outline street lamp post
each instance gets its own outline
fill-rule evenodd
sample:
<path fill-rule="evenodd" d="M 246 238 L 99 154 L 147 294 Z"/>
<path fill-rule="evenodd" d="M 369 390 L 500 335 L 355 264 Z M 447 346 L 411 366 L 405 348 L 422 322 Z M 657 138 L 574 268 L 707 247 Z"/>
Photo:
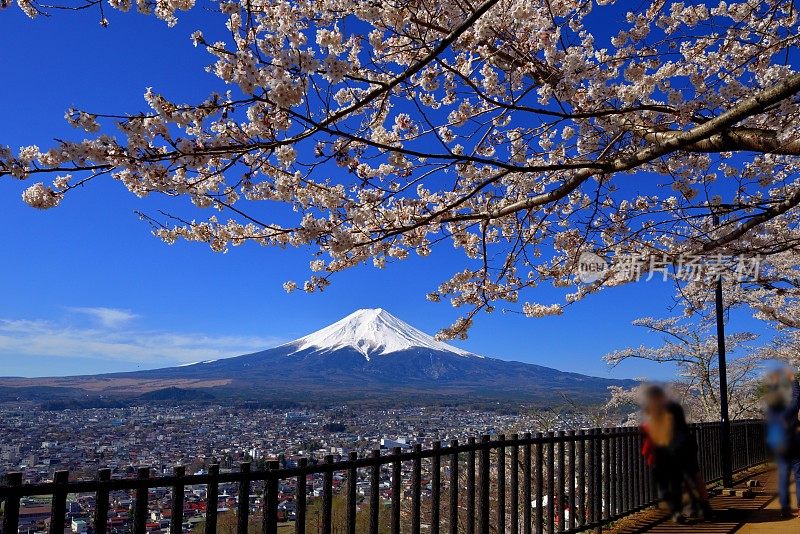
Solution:
<path fill-rule="evenodd" d="M 716 324 L 718 348 L 718 362 L 720 397 L 720 433 L 719 448 L 721 463 L 723 487 L 732 487 L 733 482 L 731 458 L 730 425 L 728 402 L 728 396 L 724 318 L 724 312 L 722 288 L 722 279 L 720 275 L 716 281 L 715 295 L 716 311 Z M 713 217 L 713 223 L 715 227 L 719 225 L 719 216 L 714 212 Z"/>

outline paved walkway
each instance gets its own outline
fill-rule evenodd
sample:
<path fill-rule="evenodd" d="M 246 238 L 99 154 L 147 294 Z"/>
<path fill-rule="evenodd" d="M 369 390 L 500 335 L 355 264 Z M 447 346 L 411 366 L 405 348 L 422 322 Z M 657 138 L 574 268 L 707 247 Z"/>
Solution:
<path fill-rule="evenodd" d="M 755 489 L 753 497 L 725 496 L 720 495 L 712 498 L 712 506 L 715 511 L 715 520 L 711 522 L 680 524 L 673 524 L 663 511 L 653 509 L 642 512 L 613 526 L 609 531 L 615 534 L 662 533 L 676 534 L 681 533 L 714 534 L 765 534 L 800 533 L 800 519 L 781 519 L 779 507 L 776 496 L 776 482 L 773 468 L 752 474 L 748 479 L 756 479 L 761 484 Z"/>
<path fill-rule="evenodd" d="M 777 491 L 776 486 L 777 478 L 774 471 L 770 471 L 764 483 L 764 493 L 772 497 L 766 506 L 754 511 L 746 518 L 746 522 L 738 532 L 742 534 L 756 534 L 765 533 L 776 534 L 785 532 L 789 533 L 791 532 L 800 533 L 800 519 L 796 518 L 787 520 L 780 517 L 780 507 L 776 496 L 775 495 Z M 794 503 L 798 502 L 793 497 L 791 502 Z M 794 488 L 792 492 L 794 496 Z"/>

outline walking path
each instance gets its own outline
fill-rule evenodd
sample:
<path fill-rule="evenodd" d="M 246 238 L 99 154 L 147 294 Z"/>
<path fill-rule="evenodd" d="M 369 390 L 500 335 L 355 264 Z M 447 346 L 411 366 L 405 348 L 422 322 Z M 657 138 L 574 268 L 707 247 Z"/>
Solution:
<path fill-rule="evenodd" d="M 759 480 L 759 487 L 753 488 L 755 494 L 751 497 L 731 496 L 718 495 L 712 498 L 712 506 L 715 511 L 715 517 L 713 522 L 678 524 L 672 523 L 665 512 L 654 509 L 647 510 L 619 522 L 607 530 L 614 534 L 663 533 L 676 534 L 680 533 L 713 534 L 766 534 L 800 533 L 800 518 L 784 519 L 780 518 L 780 509 L 776 495 L 776 479 L 774 469 L 769 468 L 754 474 L 749 479 Z"/>

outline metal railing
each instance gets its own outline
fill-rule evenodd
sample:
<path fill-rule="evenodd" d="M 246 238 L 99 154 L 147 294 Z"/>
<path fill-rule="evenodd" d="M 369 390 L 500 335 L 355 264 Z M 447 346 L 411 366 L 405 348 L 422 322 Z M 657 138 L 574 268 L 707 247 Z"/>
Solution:
<path fill-rule="evenodd" d="M 22 484 L 22 473 L 9 473 L 0 489 L 0 497 L 5 503 L 2 526 L 5 534 L 19 532 L 20 498 L 43 495 L 51 496 L 50 534 L 64 534 L 68 494 L 94 494 L 95 503 L 92 521 L 95 534 L 109 533 L 109 495 L 122 489 L 134 494 L 132 523 L 124 529 L 139 534 L 147 532 L 150 488 L 172 488 L 170 534 L 180 534 L 183 528 L 186 487 L 206 486 L 205 534 L 217 533 L 219 484 L 234 484 L 238 489 L 235 533 L 246 534 L 254 518 L 264 534 L 278 534 L 279 498 L 293 501 L 295 534 L 306 534 L 310 503 L 315 503 L 316 522 L 311 523 L 320 534 L 356 534 L 357 523 L 371 534 L 419 534 L 423 529 L 432 534 L 537 534 L 597 530 L 619 518 L 655 503 L 656 497 L 649 469 L 640 453 L 643 438 L 637 428 L 614 428 L 490 437 L 470 438 L 466 444 L 453 441 L 445 446 L 435 441 L 430 449 L 375 451 L 363 458 L 351 453 L 348 460 L 334 462 L 332 455 L 315 464 L 300 458 L 296 466 L 280 468 L 278 462 L 270 462 L 267 470 L 252 471 L 249 463 L 241 464 L 238 472 L 220 472 L 219 465 L 211 465 L 206 474 L 186 475 L 183 466 L 176 467 L 173 476 L 151 478 L 149 468 L 139 468 L 136 478 L 112 479 L 110 469 L 101 469 L 95 481 L 68 481 L 68 471 L 57 471 L 52 483 Z M 732 464 L 736 472 L 767 461 L 761 421 L 736 421 L 732 423 Z M 718 422 L 692 425 L 698 444 L 700 466 L 707 482 L 721 478 Z M 334 516 L 334 498 L 343 501 L 342 505 Z M 260 506 L 252 507 L 251 495 L 260 500 Z M 334 487 L 334 475 L 341 483 L 337 492 Z"/>

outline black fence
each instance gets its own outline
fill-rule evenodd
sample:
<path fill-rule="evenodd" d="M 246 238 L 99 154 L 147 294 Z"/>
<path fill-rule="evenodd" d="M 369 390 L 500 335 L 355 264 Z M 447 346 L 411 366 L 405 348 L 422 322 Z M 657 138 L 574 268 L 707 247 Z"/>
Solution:
<path fill-rule="evenodd" d="M 23 484 L 21 473 L 9 473 L 0 489 L 0 499 L 4 500 L 3 533 L 18 533 L 21 498 L 44 495 L 51 496 L 50 534 L 64 534 L 68 494 L 94 494 L 95 504 L 91 521 L 95 534 L 109 533 L 109 494 L 125 489 L 133 495 L 132 522 L 124 529 L 140 534 L 148 531 L 149 489 L 171 488 L 171 534 L 180 534 L 183 530 L 186 487 L 205 487 L 206 510 L 203 529 L 206 534 L 218 533 L 218 501 L 220 484 L 234 484 L 237 489 L 235 526 L 227 525 L 227 531 L 245 534 L 257 529 L 266 534 L 278 534 L 280 503 L 292 502 L 294 533 L 345 534 L 368 533 L 495 534 L 535 534 L 597 530 L 614 520 L 653 504 L 656 498 L 649 470 L 641 454 L 642 436 L 637 429 L 624 427 L 517 436 L 470 438 L 467 443 L 434 444 L 427 450 L 415 445 L 412 450 L 373 451 L 365 458 L 351 453 L 348 460 L 334 462 L 332 455 L 313 465 L 303 458 L 295 466 L 280 468 L 278 462 L 270 462 L 268 470 L 252 471 L 249 463 L 241 464 L 237 472 L 220 472 L 219 465 L 211 465 L 206 474 L 186 476 L 184 467 L 176 467 L 173 476 L 151 478 L 149 468 L 140 468 L 136 478 L 112 479 L 110 469 L 101 469 L 95 481 L 69 481 L 67 471 L 56 472 L 53 483 Z M 761 421 L 733 421 L 731 432 L 733 470 L 739 471 L 767 461 Z M 707 482 L 721 479 L 718 422 L 692 425 L 699 445 L 699 462 Z"/>

